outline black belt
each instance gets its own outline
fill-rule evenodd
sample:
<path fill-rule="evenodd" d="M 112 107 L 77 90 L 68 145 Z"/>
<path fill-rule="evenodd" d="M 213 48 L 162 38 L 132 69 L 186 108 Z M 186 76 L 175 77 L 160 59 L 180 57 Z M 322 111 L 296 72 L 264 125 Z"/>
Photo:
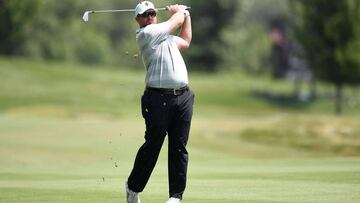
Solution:
<path fill-rule="evenodd" d="M 146 90 L 154 91 L 158 92 L 162 94 L 168 94 L 178 96 L 176 95 L 181 95 L 185 92 L 189 90 L 189 87 L 187 86 L 182 87 L 177 89 L 167 88 L 158 88 L 150 87 L 146 87 Z"/>

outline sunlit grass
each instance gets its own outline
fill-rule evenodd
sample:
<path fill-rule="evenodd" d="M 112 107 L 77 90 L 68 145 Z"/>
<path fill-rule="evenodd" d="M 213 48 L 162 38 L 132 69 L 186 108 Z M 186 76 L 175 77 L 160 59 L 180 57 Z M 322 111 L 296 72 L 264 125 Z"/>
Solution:
<path fill-rule="evenodd" d="M 0 116 L 0 161 L 2 165 L 0 172 L 0 202 L 124 202 L 125 196 L 123 185 L 130 171 L 137 149 L 143 141 L 142 119 L 105 120 L 101 119 L 37 118 L 10 116 Z M 304 151 L 295 148 L 283 147 L 277 145 L 256 143 L 251 144 L 241 140 L 236 141 L 230 136 L 235 127 L 231 120 L 225 127 L 228 134 L 207 134 L 218 126 L 212 126 L 206 132 L 201 123 L 215 124 L 213 120 L 195 119 L 188 148 L 190 155 L 188 185 L 184 198 L 184 202 L 307 202 L 353 202 L 359 198 L 360 180 L 359 159 L 332 156 L 328 154 Z M 157 203 L 167 201 L 167 150 L 165 144 L 157 165 L 146 189 L 141 195 L 143 202 Z M 249 122 L 241 127 L 253 125 Z"/>
<path fill-rule="evenodd" d="M 358 122 L 360 113 L 356 103 L 345 107 L 345 116 L 333 116 L 332 102 L 322 97 L 316 101 L 300 102 L 288 97 L 292 92 L 291 83 L 286 81 L 273 81 L 265 76 L 249 76 L 242 72 L 207 74 L 190 72 L 191 87 L 196 95 L 193 121 L 188 148 L 190 157 L 188 185 L 183 202 L 217 202 L 356 202 L 360 197 L 360 167 L 359 163 L 360 145 L 359 141 L 360 129 Z M 143 143 L 144 125 L 140 110 L 140 99 L 144 86 L 144 71 L 118 67 L 89 67 L 73 64 L 36 62 L 22 59 L 0 59 L 0 202 L 9 203 L 16 202 L 124 202 L 125 197 L 123 185 L 130 171 L 138 148 Z M 157 165 L 146 189 L 141 195 L 144 203 L 166 202 L 167 196 L 167 151 L 165 143 Z M 321 95 L 332 89 L 322 83 L 319 88 Z"/>

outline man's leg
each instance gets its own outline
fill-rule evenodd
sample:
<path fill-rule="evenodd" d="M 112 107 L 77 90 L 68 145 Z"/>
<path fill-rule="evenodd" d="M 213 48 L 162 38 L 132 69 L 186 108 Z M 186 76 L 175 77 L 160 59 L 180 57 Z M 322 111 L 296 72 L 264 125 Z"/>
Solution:
<path fill-rule="evenodd" d="M 144 95 L 142 98 L 142 113 L 145 120 L 146 125 L 145 138 L 145 142 L 140 148 L 137 154 L 134 165 L 133 169 L 128 179 L 128 185 L 131 190 L 135 192 L 142 192 L 145 187 L 156 164 L 167 130 L 167 110 L 163 104 L 163 99 L 161 95 L 150 91 L 145 91 Z"/>
<path fill-rule="evenodd" d="M 178 97 L 178 107 L 173 117 L 168 137 L 169 144 L 168 149 L 168 163 L 169 185 L 169 196 L 176 198 L 181 199 L 185 189 L 186 185 L 187 172 L 188 158 L 188 153 L 186 149 L 190 129 L 193 110 L 194 99 L 194 95 L 191 91 L 187 91 L 182 95 Z"/>
<path fill-rule="evenodd" d="M 136 157 L 133 169 L 128 179 L 128 184 L 130 189 L 135 192 L 142 192 L 146 185 L 155 166 L 164 140 L 165 134 L 159 132 L 156 139 L 152 138 L 146 140 L 144 144 L 139 149 Z"/>

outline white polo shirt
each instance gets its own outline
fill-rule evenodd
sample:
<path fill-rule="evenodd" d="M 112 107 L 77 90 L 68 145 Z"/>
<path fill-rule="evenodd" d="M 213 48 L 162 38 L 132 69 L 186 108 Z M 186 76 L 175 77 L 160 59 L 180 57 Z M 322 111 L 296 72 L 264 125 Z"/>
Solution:
<path fill-rule="evenodd" d="M 147 72 L 145 80 L 146 85 L 150 87 L 161 88 L 179 88 L 188 84 L 188 76 L 186 66 L 181 54 L 176 44 L 176 40 L 179 40 L 179 37 L 170 35 L 170 28 L 169 21 L 157 24 L 151 24 L 137 30 L 136 33 L 136 38 L 137 44 L 142 56 L 143 62 L 146 68 Z"/>

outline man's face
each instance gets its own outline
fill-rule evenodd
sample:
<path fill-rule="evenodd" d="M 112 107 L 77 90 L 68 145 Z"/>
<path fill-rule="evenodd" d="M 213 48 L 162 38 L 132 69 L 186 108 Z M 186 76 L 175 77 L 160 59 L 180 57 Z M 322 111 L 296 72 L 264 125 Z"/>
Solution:
<path fill-rule="evenodd" d="M 156 11 L 151 9 L 148 10 L 143 13 L 143 14 L 136 16 L 136 20 L 138 23 L 140 27 L 144 27 L 150 24 L 156 24 L 157 22 Z"/>

